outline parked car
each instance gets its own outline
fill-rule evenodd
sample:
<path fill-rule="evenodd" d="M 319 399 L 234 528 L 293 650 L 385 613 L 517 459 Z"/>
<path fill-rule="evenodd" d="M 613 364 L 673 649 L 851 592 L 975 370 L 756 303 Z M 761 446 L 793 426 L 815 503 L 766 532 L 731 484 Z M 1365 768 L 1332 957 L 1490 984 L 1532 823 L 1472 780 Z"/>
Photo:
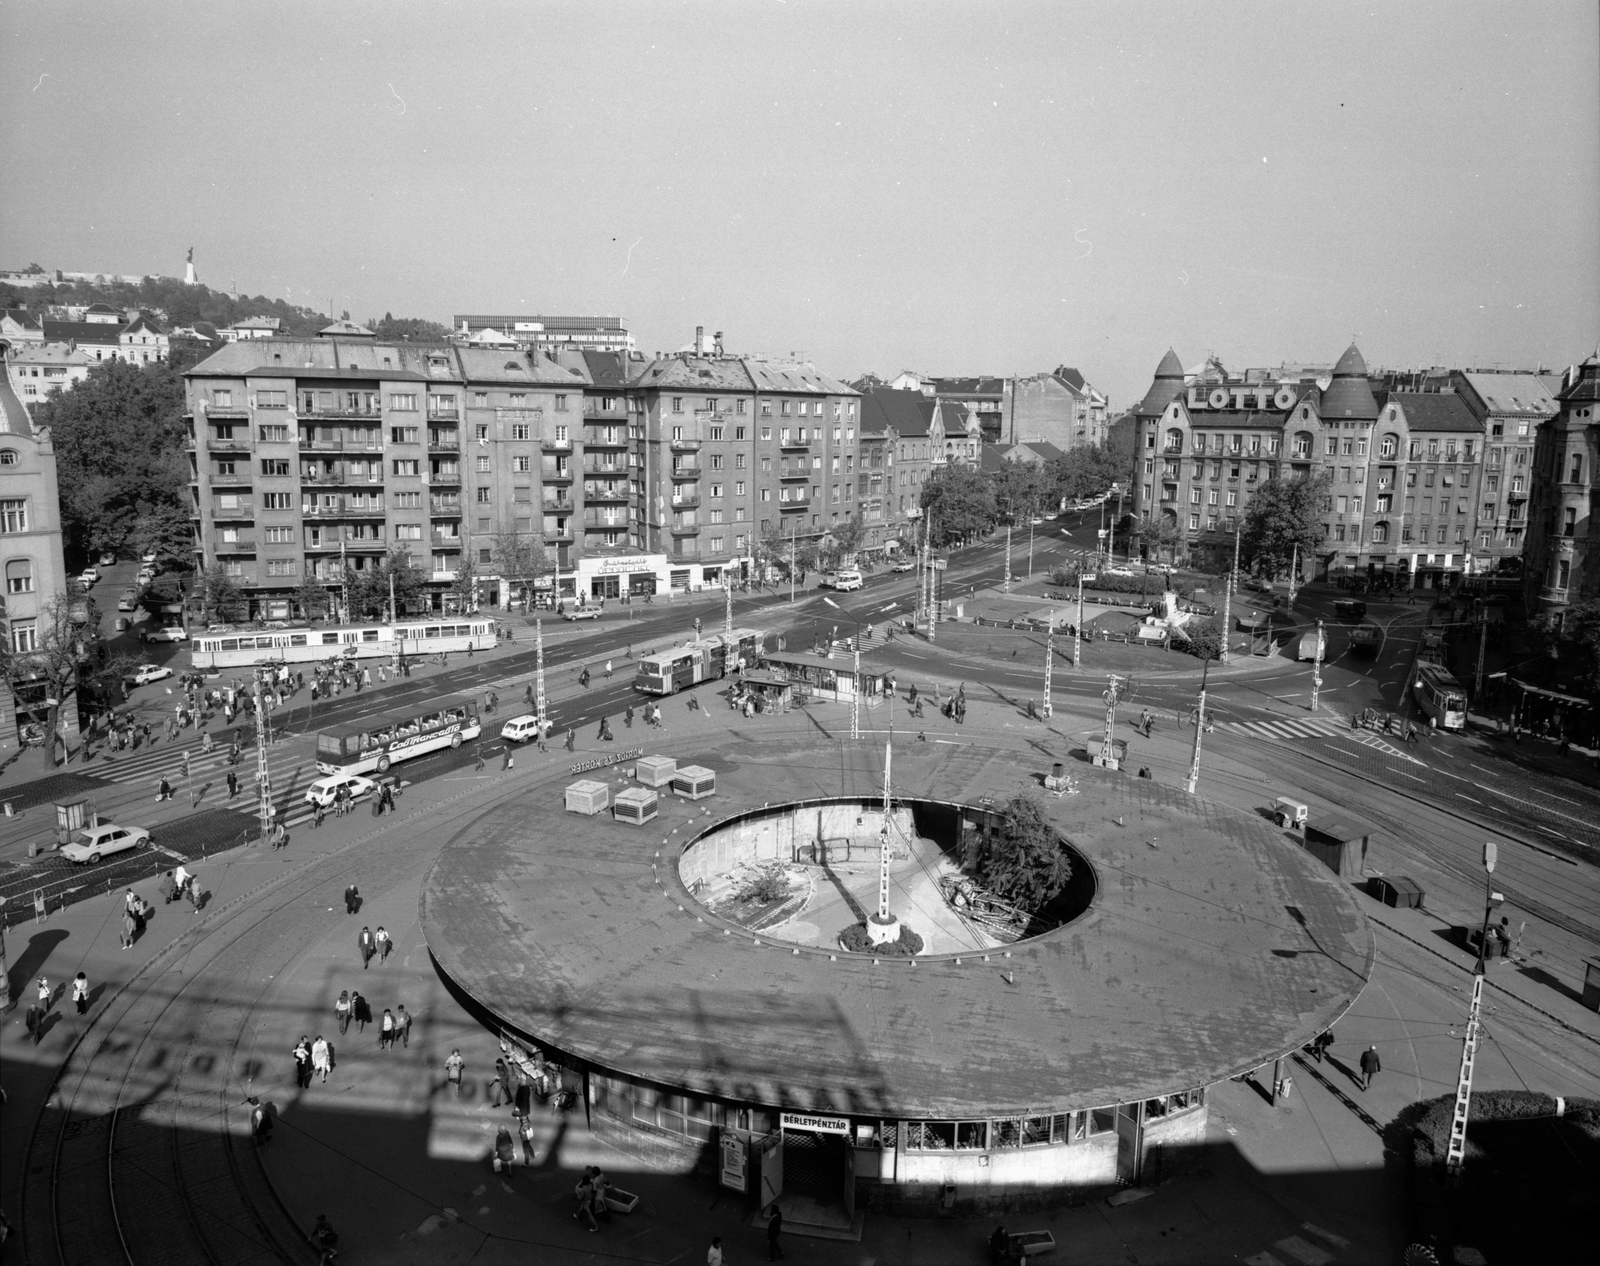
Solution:
<path fill-rule="evenodd" d="M 598 607 L 585 607 L 567 606 L 561 612 L 562 618 L 569 620 L 587 620 L 600 618 L 601 613 Z"/>
<path fill-rule="evenodd" d="M 141 666 L 127 678 L 128 683 L 135 687 L 140 686 L 168 678 L 174 675 L 171 667 L 146 664 Z"/>
<path fill-rule="evenodd" d="M 902 559 L 893 564 L 892 571 L 896 573 L 903 573 L 913 571 L 916 565 L 914 560 L 910 559 Z"/>
<path fill-rule="evenodd" d="M 338 774 L 319 779 L 309 785 L 304 798 L 307 803 L 327 808 L 333 804 L 338 790 L 341 786 L 348 788 L 352 801 L 373 792 L 379 786 L 375 780 L 360 775 Z"/>
<path fill-rule="evenodd" d="M 99 862 L 103 857 L 137 849 L 149 844 L 150 832 L 141 828 L 120 826 L 113 824 L 102 824 L 94 827 L 86 827 L 72 832 L 58 851 L 73 862 L 79 864 Z"/>
<path fill-rule="evenodd" d="M 103 552 L 99 555 L 98 562 L 98 566 L 107 567 L 114 565 L 116 561 L 116 557 L 114 553 L 108 552 Z"/>
<path fill-rule="evenodd" d="M 153 567 L 157 557 L 157 552 L 153 547 L 145 551 L 141 556 L 141 563 Z"/>
<path fill-rule="evenodd" d="M 188 635 L 181 626 L 169 626 L 145 630 L 141 635 L 141 640 L 146 643 L 155 642 L 180 642 L 188 640 Z"/>
<path fill-rule="evenodd" d="M 502 726 L 501 737 L 509 742 L 523 743 L 536 740 L 538 736 L 538 717 L 533 714 L 523 714 L 510 719 Z"/>
<path fill-rule="evenodd" d="M 118 601 L 118 610 L 126 612 L 135 610 L 139 591 L 133 587 L 128 587 L 120 595 Z"/>
<path fill-rule="evenodd" d="M 80 582 L 85 588 L 92 587 L 100 578 L 100 574 L 98 568 L 93 565 L 84 569 L 79 578 Z"/>

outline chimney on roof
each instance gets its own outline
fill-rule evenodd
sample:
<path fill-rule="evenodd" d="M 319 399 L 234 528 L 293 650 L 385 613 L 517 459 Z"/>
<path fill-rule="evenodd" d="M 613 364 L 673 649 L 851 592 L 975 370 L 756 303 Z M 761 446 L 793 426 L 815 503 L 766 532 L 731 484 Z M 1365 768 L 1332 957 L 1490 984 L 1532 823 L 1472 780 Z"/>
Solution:
<path fill-rule="evenodd" d="M 719 359 L 724 355 L 723 338 L 723 332 L 717 331 L 714 336 L 714 353 Z"/>

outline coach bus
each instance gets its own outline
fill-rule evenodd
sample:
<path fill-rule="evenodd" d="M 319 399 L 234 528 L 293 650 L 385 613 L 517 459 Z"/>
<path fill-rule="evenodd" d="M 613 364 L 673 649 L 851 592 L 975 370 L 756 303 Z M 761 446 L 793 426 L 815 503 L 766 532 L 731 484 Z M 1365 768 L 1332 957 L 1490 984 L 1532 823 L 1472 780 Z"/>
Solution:
<path fill-rule="evenodd" d="M 322 661 L 337 657 L 360 659 L 482 650 L 496 646 L 496 626 L 492 620 L 474 617 L 463 621 L 410 621 L 309 628 L 208 633 L 191 638 L 191 664 L 196 670 L 221 669 Z"/>
<path fill-rule="evenodd" d="M 1448 730 L 1463 730 L 1466 722 L 1466 697 L 1462 686 L 1441 664 L 1419 664 L 1413 692 L 1419 706 L 1435 726 Z"/>
<path fill-rule="evenodd" d="M 725 643 L 721 634 L 707 638 L 699 639 L 654 655 L 642 657 L 637 661 L 634 687 L 643 694 L 668 695 L 709 680 L 721 679 L 726 671 Z M 732 636 L 736 647 L 735 660 L 744 660 L 745 666 L 754 666 L 765 636 L 760 630 L 734 629 Z"/>
<path fill-rule="evenodd" d="M 472 700 L 457 698 L 418 704 L 356 718 L 344 725 L 319 733 L 317 741 L 317 770 L 324 775 L 387 772 L 392 764 L 446 748 L 456 748 L 481 736 L 481 723 Z"/>

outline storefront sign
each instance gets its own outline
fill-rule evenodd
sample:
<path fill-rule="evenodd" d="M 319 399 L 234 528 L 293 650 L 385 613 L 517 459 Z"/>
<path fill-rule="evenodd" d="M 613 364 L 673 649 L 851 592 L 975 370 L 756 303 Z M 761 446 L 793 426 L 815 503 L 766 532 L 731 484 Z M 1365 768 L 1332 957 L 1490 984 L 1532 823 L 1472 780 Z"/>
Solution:
<path fill-rule="evenodd" d="M 1291 409 L 1297 403 L 1298 395 L 1292 387 L 1265 384 L 1250 386 L 1219 386 L 1212 388 L 1192 387 L 1187 391 L 1186 404 L 1191 411 L 1206 410 L 1243 410 L 1252 407 L 1261 411 Z"/>
<path fill-rule="evenodd" d="M 574 764 L 570 768 L 570 775 L 576 775 L 630 760 L 635 760 L 643 755 L 643 748 L 637 748 L 618 752 L 612 755 Z"/>
<path fill-rule="evenodd" d="M 745 1140 L 736 1134 L 724 1133 L 721 1137 L 721 1153 L 720 1186 L 742 1193 L 747 1192 L 748 1183 L 748 1155 Z"/>
<path fill-rule="evenodd" d="M 654 572 L 665 566 L 666 555 L 617 557 L 604 557 L 582 561 L 593 564 L 591 574 L 599 575 L 622 574 L 637 572 Z"/>
<path fill-rule="evenodd" d="M 813 1132 L 848 1136 L 850 1132 L 850 1124 L 847 1118 L 785 1112 L 781 1114 L 780 1128 L 784 1130 L 804 1130 Z"/>

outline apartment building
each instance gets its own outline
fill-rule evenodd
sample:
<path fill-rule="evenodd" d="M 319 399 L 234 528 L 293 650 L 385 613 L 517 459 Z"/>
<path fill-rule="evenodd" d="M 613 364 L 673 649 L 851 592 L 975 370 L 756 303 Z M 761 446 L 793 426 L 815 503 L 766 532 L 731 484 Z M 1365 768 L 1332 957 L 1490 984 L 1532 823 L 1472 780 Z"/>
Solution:
<path fill-rule="evenodd" d="M 501 588 L 494 570 L 498 538 L 542 536 L 563 565 L 571 566 L 581 501 L 541 514 L 546 488 L 571 488 L 583 456 L 580 420 L 588 376 L 539 354 L 380 342 L 369 333 L 339 322 L 317 339 L 243 339 L 220 349 L 185 375 L 197 563 L 221 565 L 241 588 L 255 617 L 287 618 L 294 614 L 293 593 L 307 579 L 335 593 L 346 572 L 378 567 L 390 549 L 404 550 L 427 577 L 425 606 L 446 610 L 456 602 L 452 587 L 463 568 L 478 572 L 484 596 Z"/>
<path fill-rule="evenodd" d="M 614 316 L 561 316 L 523 314 L 519 315 L 457 315 L 453 317 L 453 331 L 461 341 L 478 341 L 521 346 L 530 349 L 545 350 L 602 351 L 626 353 L 634 351 L 634 340 L 625 328 L 622 318 Z"/>
<path fill-rule="evenodd" d="M 1538 426 L 1556 416 L 1558 408 L 1548 375 L 1537 372 L 1506 372 L 1479 369 L 1452 372 L 1450 382 L 1484 427 L 1485 460 L 1480 492 L 1480 507 L 1474 543 L 1474 558 L 1491 569 L 1522 558 L 1528 523 L 1527 512 L 1532 486 L 1532 467 Z"/>
<path fill-rule="evenodd" d="M 28 671 L 27 658 L 48 635 L 46 607 L 54 598 L 67 594 L 55 452 L 48 431 L 34 428 L 29 413 L 6 379 L 0 377 L 0 569 L 5 583 L 0 599 L 0 631 L 13 658 L 13 674 L 0 677 L 0 739 L 15 753 L 19 724 L 45 724 L 49 714 L 46 684 Z M 76 748 L 77 708 L 70 700 L 58 712 L 58 724 L 69 749 Z M 0 341 L 0 355 L 11 350 Z"/>
<path fill-rule="evenodd" d="M 1524 570 L 1525 599 L 1529 610 L 1546 616 L 1559 629 L 1571 605 L 1600 599 L 1600 531 L 1595 527 L 1600 506 L 1600 357 L 1599 353 L 1567 371 L 1558 394 L 1558 413 L 1537 425 Z"/>
<path fill-rule="evenodd" d="M 1061 365 L 1053 372 L 1013 380 L 1009 401 L 1010 409 L 1004 439 L 1007 444 L 1047 443 L 1060 450 L 1104 442 L 1108 427 L 1108 403 L 1106 397 L 1092 387 L 1077 369 Z"/>
<path fill-rule="evenodd" d="M 864 425 L 869 433 L 882 436 L 885 454 L 885 511 L 888 522 L 897 535 L 913 536 L 921 517 L 920 492 L 936 465 L 942 465 L 944 452 L 942 425 L 937 401 L 917 391 L 883 387 L 871 390 L 862 397 Z"/>

